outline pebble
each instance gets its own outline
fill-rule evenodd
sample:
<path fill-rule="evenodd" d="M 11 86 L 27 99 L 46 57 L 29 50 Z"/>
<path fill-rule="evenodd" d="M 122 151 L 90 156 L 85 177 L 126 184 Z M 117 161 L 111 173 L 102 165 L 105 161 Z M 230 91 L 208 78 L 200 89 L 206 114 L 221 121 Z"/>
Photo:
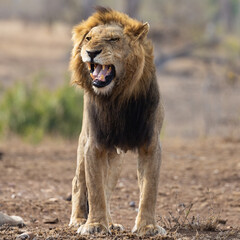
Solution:
<path fill-rule="evenodd" d="M 43 222 L 43 223 L 48 224 L 55 224 L 59 222 L 59 219 L 57 218 L 46 218 Z"/>
<path fill-rule="evenodd" d="M 47 237 L 46 240 L 55 240 L 55 238 L 51 237 Z"/>
<path fill-rule="evenodd" d="M 18 240 L 32 240 L 34 238 L 34 234 L 30 232 L 25 232 L 21 234 L 15 239 Z"/>
<path fill-rule="evenodd" d="M 119 182 L 118 186 L 119 188 L 123 188 L 124 186 L 123 182 Z"/>
<path fill-rule="evenodd" d="M 71 201 L 72 199 L 72 194 L 70 194 L 64 199 L 67 201 Z"/>
<path fill-rule="evenodd" d="M 129 206 L 135 208 L 136 206 L 135 202 L 133 201 L 132 200 L 129 204 Z"/>
<path fill-rule="evenodd" d="M 17 216 L 9 216 L 0 212 L 0 226 L 6 224 L 10 225 L 11 226 L 16 226 L 23 227 L 25 225 L 23 219 L 21 217 Z"/>
<path fill-rule="evenodd" d="M 59 200 L 56 198 L 50 198 L 49 197 L 48 202 L 57 202 Z"/>

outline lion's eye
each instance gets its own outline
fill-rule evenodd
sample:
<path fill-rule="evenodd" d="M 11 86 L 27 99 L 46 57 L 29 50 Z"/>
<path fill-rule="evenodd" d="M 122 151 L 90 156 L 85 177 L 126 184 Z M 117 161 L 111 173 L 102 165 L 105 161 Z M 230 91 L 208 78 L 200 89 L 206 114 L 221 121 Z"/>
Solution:
<path fill-rule="evenodd" d="M 86 39 L 88 41 L 92 40 L 91 39 L 91 37 L 87 36 Z"/>
<path fill-rule="evenodd" d="M 111 38 L 107 41 L 112 42 L 116 42 L 120 40 L 121 39 L 117 37 L 115 38 Z"/>

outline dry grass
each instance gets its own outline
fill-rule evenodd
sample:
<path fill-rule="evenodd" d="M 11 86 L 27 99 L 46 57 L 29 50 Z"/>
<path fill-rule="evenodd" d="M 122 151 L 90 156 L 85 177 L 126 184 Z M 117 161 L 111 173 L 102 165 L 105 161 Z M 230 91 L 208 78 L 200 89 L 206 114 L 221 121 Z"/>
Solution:
<path fill-rule="evenodd" d="M 188 205 L 183 204 L 179 204 L 178 208 L 173 212 L 169 212 L 169 215 L 166 217 L 161 217 L 159 220 L 160 224 L 166 229 L 168 230 L 167 239 L 172 239 L 176 240 L 181 238 L 181 239 L 192 239 L 196 240 L 215 239 L 240 239 L 237 237 L 240 237 L 239 230 L 235 229 L 227 228 L 224 229 L 221 227 L 227 223 L 227 219 L 222 219 L 219 215 L 209 214 L 209 216 L 205 218 L 201 218 L 200 215 L 196 216 L 192 213 L 193 203 L 186 204 Z M 186 233 L 192 232 L 191 236 L 187 236 L 183 238 L 182 237 L 182 233 Z M 195 231 L 195 236 L 193 234 Z"/>
<path fill-rule="evenodd" d="M 187 230 L 206 231 L 219 231 L 219 227 L 218 229 L 219 224 L 226 224 L 225 220 L 221 219 L 217 216 L 210 215 L 206 218 L 201 220 L 200 216 L 196 216 L 191 213 L 191 210 L 194 204 L 192 203 L 191 203 L 187 205 L 183 204 L 179 204 L 179 206 L 176 210 L 175 212 L 169 212 L 169 216 L 167 217 L 163 217 L 159 220 L 164 224 L 165 228 L 170 229 L 168 230 L 177 232 L 180 230 L 184 230 L 189 229 Z"/>

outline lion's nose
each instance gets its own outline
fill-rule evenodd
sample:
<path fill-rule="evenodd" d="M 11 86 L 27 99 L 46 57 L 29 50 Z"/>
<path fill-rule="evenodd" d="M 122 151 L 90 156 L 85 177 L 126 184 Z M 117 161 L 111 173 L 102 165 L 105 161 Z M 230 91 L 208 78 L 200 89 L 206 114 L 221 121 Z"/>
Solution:
<path fill-rule="evenodd" d="M 96 56 L 102 52 L 102 50 L 99 50 L 95 51 L 87 51 L 88 54 L 91 59 L 92 62 L 93 60 Z"/>

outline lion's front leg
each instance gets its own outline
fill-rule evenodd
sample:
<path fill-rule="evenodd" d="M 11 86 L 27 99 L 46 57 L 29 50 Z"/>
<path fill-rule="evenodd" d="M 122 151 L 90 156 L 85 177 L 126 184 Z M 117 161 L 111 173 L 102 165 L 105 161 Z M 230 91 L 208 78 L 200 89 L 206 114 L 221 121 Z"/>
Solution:
<path fill-rule="evenodd" d="M 85 224 L 84 224 L 78 229 L 78 233 L 85 235 L 86 234 L 92 234 L 100 232 L 104 232 L 104 233 L 108 232 L 107 206 L 105 193 L 105 189 L 107 170 L 107 155 L 106 151 L 101 151 L 95 147 L 94 143 L 90 143 L 90 139 L 85 148 L 85 174 L 89 206 L 89 213 L 88 218 Z"/>
<path fill-rule="evenodd" d="M 112 152 L 110 152 L 108 156 L 108 168 L 107 173 L 106 190 L 107 207 L 108 207 L 107 211 L 109 227 L 110 230 L 119 231 L 123 231 L 124 229 L 122 225 L 114 223 L 111 217 L 110 208 L 110 203 L 111 197 L 116 185 L 121 172 L 121 171 L 123 160 L 122 154 L 118 154 L 114 151 Z"/>
<path fill-rule="evenodd" d="M 77 166 L 75 176 L 73 179 L 72 184 L 72 212 L 69 226 L 79 226 L 85 223 L 87 218 L 88 213 L 87 206 L 87 191 L 85 177 L 85 173 L 84 152 L 84 139 L 80 137 L 79 142 L 77 153 Z"/>
<path fill-rule="evenodd" d="M 138 170 L 138 178 L 140 190 L 140 196 L 139 211 L 135 223 L 135 225 L 132 231 L 140 235 L 150 235 L 163 234 L 161 235 L 167 234 L 165 230 L 156 224 L 155 216 L 155 212 L 157 197 L 158 185 L 159 175 L 161 160 L 161 152 L 160 143 L 158 139 L 157 139 L 155 144 L 151 144 L 151 146 L 147 147 L 143 147 L 139 149 Z"/>

